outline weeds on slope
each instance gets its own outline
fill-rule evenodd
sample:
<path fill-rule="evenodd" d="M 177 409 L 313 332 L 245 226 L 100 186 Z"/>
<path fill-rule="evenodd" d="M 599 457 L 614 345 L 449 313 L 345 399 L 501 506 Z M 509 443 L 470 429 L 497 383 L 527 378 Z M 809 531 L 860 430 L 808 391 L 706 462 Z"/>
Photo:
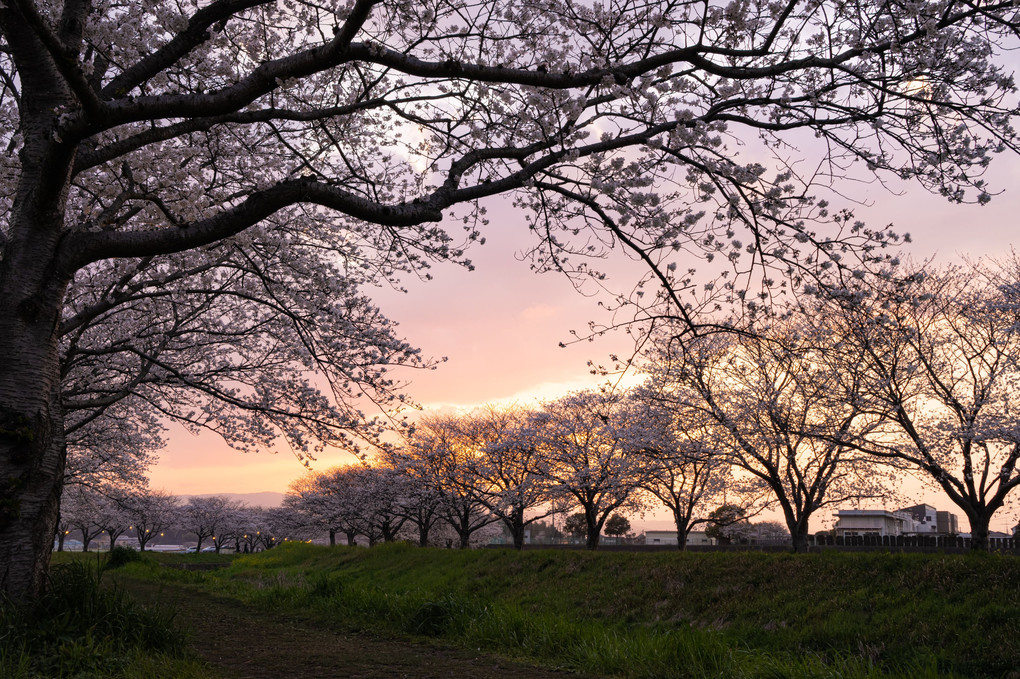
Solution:
<path fill-rule="evenodd" d="M 54 566 L 50 573 L 47 592 L 29 605 L 0 604 L 0 677 L 7 679 L 72 678 L 83 679 L 200 679 L 207 676 L 198 663 L 185 657 L 185 636 L 175 625 L 173 612 L 167 609 L 140 606 L 118 590 L 101 585 L 101 579 L 95 564 L 79 562 Z"/>
<path fill-rule="evenodd" d="M 458 552 L 390 545 L 369 550 L 295 545 L 241 558 L 224 571 L 198 574 L 138 567 L 138 575 L 192 582 L 268 610 L 289 611 L 335 627 L 441 639 L 477 649 L 529 658 L 542 664 L 605 675 L 640 678 L 699 679 L 711 677 L 765 678 L 1003 677 L 1019 665 L 1020 611 L 1016 604 L 1017 560 L 936 555 L 634 554 L 586 554 L 535 550 L 522 553 L 485 550 Z"/>

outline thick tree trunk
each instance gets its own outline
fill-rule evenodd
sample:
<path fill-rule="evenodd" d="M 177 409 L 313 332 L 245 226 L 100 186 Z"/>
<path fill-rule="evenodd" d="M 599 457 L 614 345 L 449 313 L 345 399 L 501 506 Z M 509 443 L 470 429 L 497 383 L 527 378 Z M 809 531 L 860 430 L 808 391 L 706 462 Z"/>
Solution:
<path fill-rule="evenodd" d="M 971 550 L 976 552 L 979 551 L 988 551 L 989 547 L 989 532 L 990 516 L 973 513 L 968 516 L 971 526 Z"/>
<path fill-rule="evenodd" d="M 352 547 L 357 545 L 356 540 L 356 533 L 351 531 L 345 532 L 348 546 Z"/>
<path fill-rule="evenodd" d="M 781 499 L 780 501 L 787 527 L 791 537 L 793 551 L 797 553 L 802 553 L 807 551 L 808 545 L 808 533 L 809 519 L 812 512 L 817 509 L 817 505 L 811 506 L 806 506 L 797 512 L 789 501 Z"/>
<path fill-rule="evenodd" d="M 525 538 L 524 510 L 521 508 L 513 511 L 504 521 L 511 535 L 514 548 L 519 551 L 523 550 Z"/>
<path fill-rule="evenodd" d="M 57 522 L 66 455 L 63 440 L 63 425 L 59 403 L 51 403 L 30 414 L 32 407 L 18 407 L 16 399 L 3 398 L 0 404 L 0 591 L 13 601 L 25 601 L 33 598 L 42 592 L 52 548 L 52 540 Z M 6 372 L 6 360 L 0 359 L 0 373 Z M 23 402 L 35 400 L 27 397 Z M 9 382 L 1 377 L 0 382 Z"/>
<path fill-rule="evenodd" d="M 602 527 L 602 522 L 599 522 L 594 508 L 590 507 L 585 507 L 586 531 L 586 549 L 590 551 L 597 551 L 600 541 L 600 535 Z"/>
<path fill-rule="evenodd" d="M 519 522 L 515 522 L 511 527 L 512 539 L 515 550 L 523 550 L 525 542 L 525 527 L 523 523 Z"/>
<path fill-rule="evenodd" d="M 460 549 L 468 549 L 471 534 L 470 517 L 470 510 L 462 509 L 456 516 L 457 522 L 448 521 L 458 535 Z"/>
<path fill-rule="evenodd" d="M 329 544 L 332 548 L 336 546 L 336 537 L 337 531 L 331 527 L 328 532 L 329 536 Z"/>
<path fill-rule="evenodd" d="M 56 331 L 60 305 L 27 291 L 13 280 L 16 275 L 8 269 L 11 254 L 8 249 L 0 266 L 0 592 L 14 601 L 30 600 L 41 593 L 49 563 L 53 537 L 57 524 L 66 457 L 63 432 Z"/>
<path fill-rule="evenodd" d="M 57 531 L 57 537 L 58 545 L 57 552 L 64 552 L 64 544 L 66 536 L 66 533 L 62 531 Z"/>
<path fill-rule="evenodd" d="M 686 551 L 687 544 L 688 538 L 688 532 L 686 526 L 682 527 L 678 526 L 677 529 L 677 547 L 678 551 Z"/>
<path fill-rule="evenodd" d="M 0 249 L 0 594 L 16 602 L 34 599 L 43 589 L 57 522 L 66 458 L 58 344 L 59 323 L 66 290 L 74 272 L 62 269 L 59 258 L 70 176 L 76 149 L 55 134 L 62 110 L 74 110 L 75 100 L 46 49 L 15 6 L 7 6 L 3 14 L 4 36 L 21 78 L 20 132 L 23 140 L 17 189 L 8 214 L 9 231 Z"/>
<path fill-rule="evenodd" d="M 793 551 L 797 553 L 803 553 L 808 551 L 809 545 L 809 539 L 807 523 L 805 521 L 803 526 L 796 526 L 796 531 L 791 533 Z"/>

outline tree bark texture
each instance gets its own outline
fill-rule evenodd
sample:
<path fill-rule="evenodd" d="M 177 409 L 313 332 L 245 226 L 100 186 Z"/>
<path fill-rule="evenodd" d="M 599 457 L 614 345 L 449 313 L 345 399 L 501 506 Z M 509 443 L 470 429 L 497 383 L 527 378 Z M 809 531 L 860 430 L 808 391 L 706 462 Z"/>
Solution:
<path fill-rule="evenodd" d="M 10 230 L 0 258 L 0 593 L 17 602 L 32 599 L 43 590 L 57 520 L 66 458 L 63 415 L 61 406 L 58 334 L 60 315 L 71 274 L 58 263 L 74 147 L 53 138 L 59 109 L 73 100 L 48 52 L 15 9 L 3 14 L 5 32 L 22 77 L 21 126 L 24 143 L 19 153 L 20 175 L 9 216 Z"/>
<path fill-rule="evenodd" d="M 674 518 L 676 529 L 678 551 L 686 551 L 688 535 L 688 523 L 679 511 L 674 510 Z"/>
<path fill-rule="evenodd" d="M 967 513 L 971 528 L 971 550 L 975 552 L 982 551 L 988 551 L 989 547 L 989 534 L 990 514 L 985 514 L 969 511 Z"/>

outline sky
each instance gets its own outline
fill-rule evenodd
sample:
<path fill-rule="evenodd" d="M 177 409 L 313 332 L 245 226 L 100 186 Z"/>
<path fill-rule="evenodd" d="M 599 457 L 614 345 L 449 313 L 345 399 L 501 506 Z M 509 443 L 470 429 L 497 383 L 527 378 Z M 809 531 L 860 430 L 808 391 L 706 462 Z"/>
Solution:
<path fill-rule="evenodd" d="M 407 294 L 383 288 L 370 293 L 387 316 L 399 323 L 399 332 L 429 356 L 449 358 L 437 370 L 408 373 L 406 393 L 427 411 L 460 408 L 500 401 L 532 402 L 597 384 L 602 380 L 589 374 L 588 361 L 604 362 L 611 353 L 626 353 L 631 344 L 622 333 L 560 347 L 571 340 L 570 330 L 583 332 L 591 320 L 607 320 L 596 300 L 579 294 L 561 274 L 536 274 L 518 257 L 528 238 L 524 216 L 503 200 L 489 206 L 491 223 L 485 233 L 487 242 L 470 250 L 474 271 L 448 264 L 434 266 L 431 281 L 407 280 Z M 987 176 L 992 188 L 1002 190 L 987 206 L 953 205 L 913 184 L 890 189 L 874 184 L 856 188 L 855 216 L 873 225 L 894 224 L 898 232 L 910 232 L 913 241 L 906 249 L 915 259 L 933 258 L 936 263 L 955 262 L 962 258 L 1006 254 L 1013 248 L 1020 205 L 1020 159 L 1010 156 L 996 158 Z M 285 492 L 288 484 L 305 471 L 289 450 L 249 454 L 234 451 L 213 434 L 194 436 L 176 427 L 150 476 L 152 486 L 181 494 Z M 312 468 L 322 469 L 355 461 L 349 453 L 336 451 L 318 457 Z M 649 529 L 667 529 L 672 524 L 662 515 L 652 513 L 638 524 Z M 1006 530 L 1018 521 L 1015 512 L 1000 512 L 992 530 Z M 934 492 L 918 497 L 942 509 L 955 509 L 950 502 Z"/>

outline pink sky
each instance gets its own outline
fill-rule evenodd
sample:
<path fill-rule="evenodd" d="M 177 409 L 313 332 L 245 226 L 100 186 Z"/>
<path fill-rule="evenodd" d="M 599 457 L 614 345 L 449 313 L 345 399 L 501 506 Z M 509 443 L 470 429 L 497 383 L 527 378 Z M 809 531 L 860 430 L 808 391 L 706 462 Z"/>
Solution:
<path fill-rule="evenodd" d="M 626 351 L 629 344 L 622 334 L 560 349 L 559 342 L 570 340 L 570 330 L 583 331 L 600 312 L 595 300 L 578 294 L 564 277 L 553 274 L 537 275 L 515 257 L 528 238 L 523 216 L 502 202 L 489 210 L 492 221 L 486 233 L 487 243 L 469 253 L 476 266 L 474 272 L 450 265 L 438 265 L 431 270 L 435 280 L 427 282 L 409 281 L 407 295 L 381 289 L 373 295 L 386 315 L 399 323 L 402 334 L 429 355 L 450 357 L 437 371 L 408 374 L 408 394 L 426 409 L 470 406 L 498 400 L 548 398 L 598 382 L 587 369 L 588 360 L 604 361 L 610 353 Z M 962 256 L 1006 254 L 1013 247 L 1020 197 L 1020 159 L 1003 156 L 994 163 L 988 177 L 993 187 L 1007 191 L 985 206 L 956 206 L 913 185 L 903 195 L 892 195 L 876 184 L 857 188 L 854 197 L 872 205 L 855 209 L 856 215 L 875 226 L 892 222 L 900 232 L 910 232 L 914 241 L 908 250 L 916 257 L 935 256 L 938 262 L 956 261 Z M 241 454 L 210 434 L 197 437 L 176 429 L 151 474 L 152 486 L 183 494 L 272 491 L 283 492 L 304 470 L 290 452 Z M 321 469 L 354 461 L 349 454 L 338 451 L 320 457 L 313 467 Z M 1001 512 L 992 529 L 1003 530 L 1017 522 L 1016 511 Z M 670 523 L 660 516 L 649 516 L 648 528 L 668 528 Z M 924 498 L 941 509 L 950 509 L 949 502 L 933 494 Z"/>

